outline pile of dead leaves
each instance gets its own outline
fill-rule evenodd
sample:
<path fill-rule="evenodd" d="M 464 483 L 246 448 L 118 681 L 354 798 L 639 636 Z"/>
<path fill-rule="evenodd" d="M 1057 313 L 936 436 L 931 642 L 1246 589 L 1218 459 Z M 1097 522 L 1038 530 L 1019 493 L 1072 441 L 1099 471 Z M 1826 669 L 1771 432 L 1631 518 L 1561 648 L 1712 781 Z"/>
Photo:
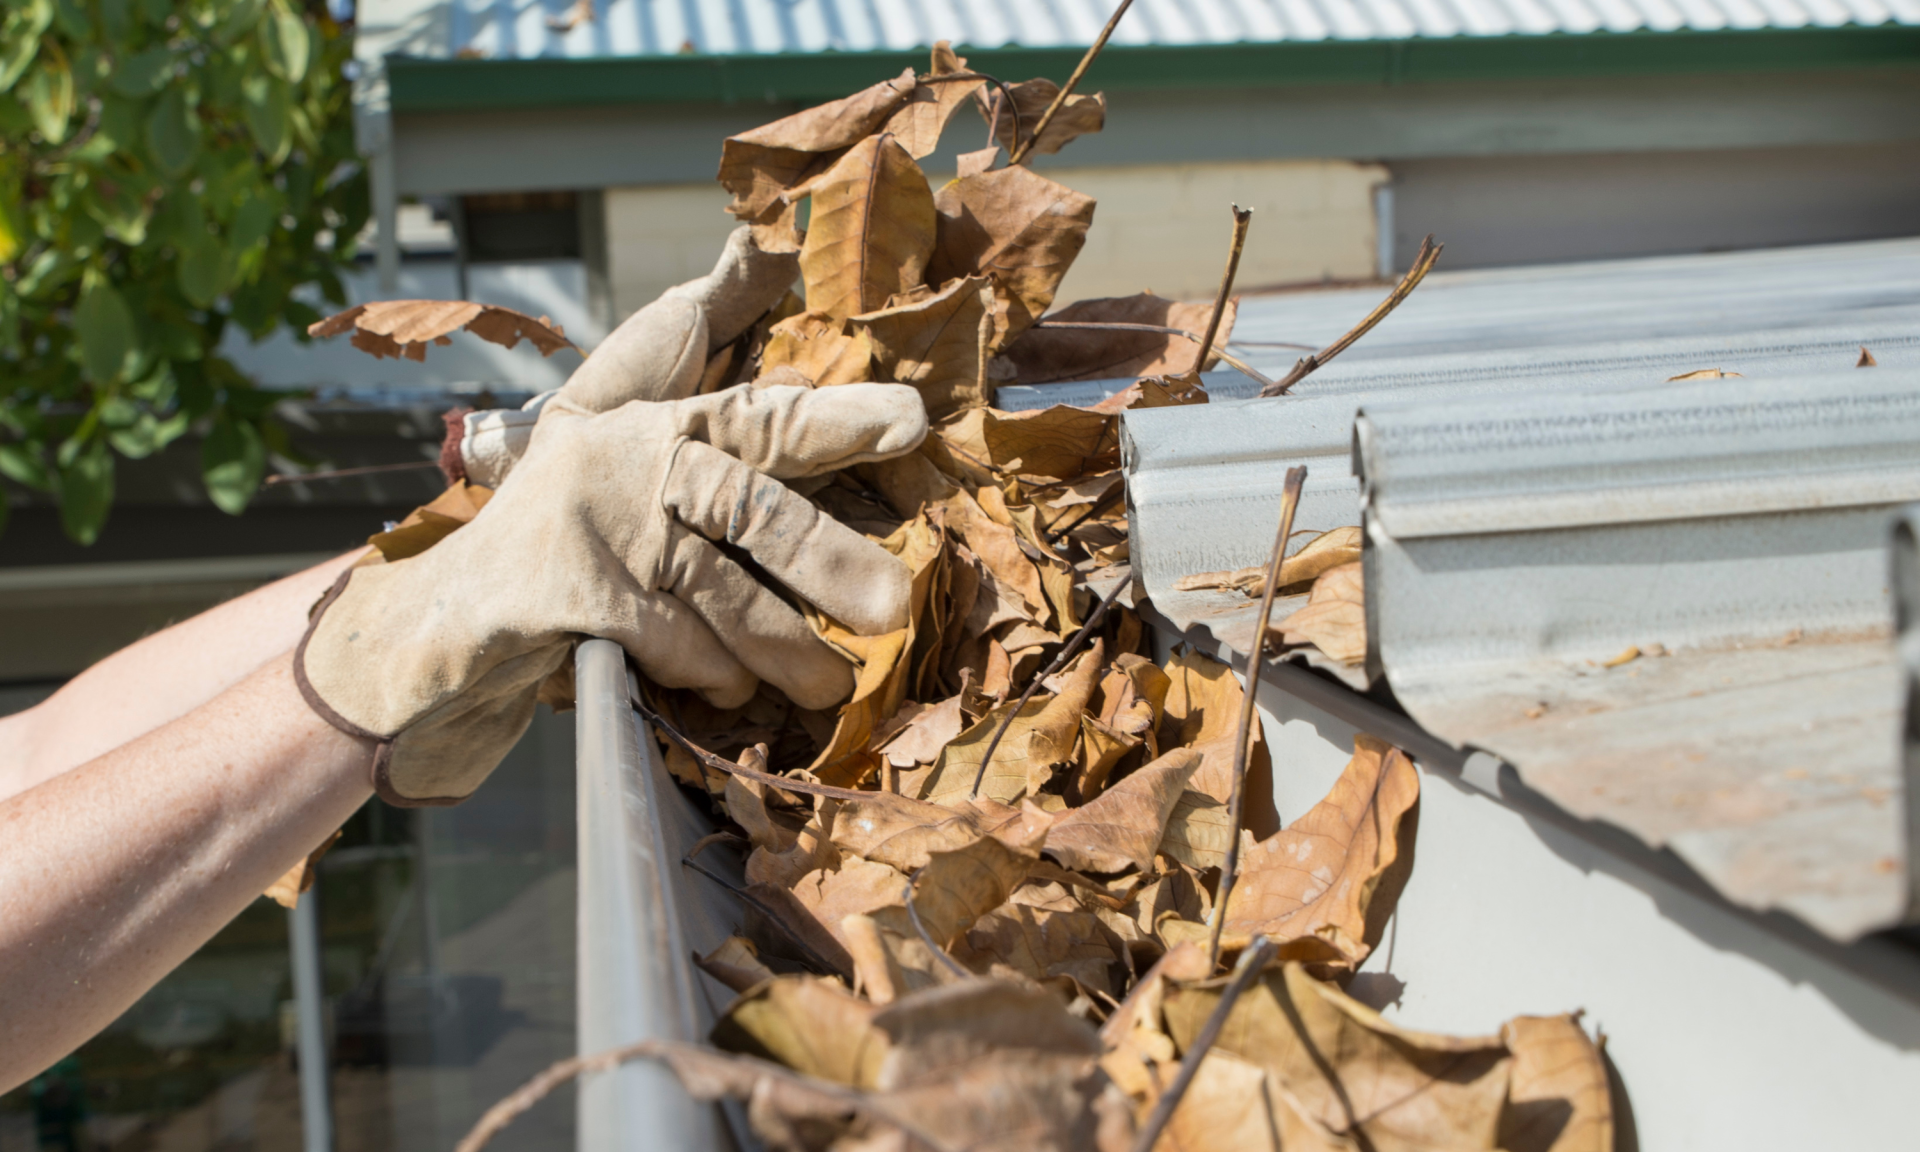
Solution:
<path fill-rule="evenodd" d="M 1222 964 L 1262 937 L 1278 944 L 1277 961 L 1233 1007 L 1157 1146 L 1167 1148 L 1603 1150 L 1611 1145 L 1607 1083 L 1598 1053 L 1571 1018 L 1515 1019 L 1498 1037 L 1448 1038 L 1400 1030 L 1340 991 L 1376 944 L 1408 871 L 1419 778 L 1404 754 L 1364 735 L 1330 794 L 1285 827 L 1235 828 L 1228 804 L 1238 772 L 1266 788 L 1269 756 L 1256 735 L 1245 765 L 1234 763 L 1243 689 L 1226 665 L 1189 650 L 1154 660 L 1140 616 L 1107 594 L 1131 582 L 1117 414 L 1130 407 L 1206 401 L 1196 377 L 1203 330 L 1231 331 L 1232 302 L 1180 306 L 1147 294 L 1048 310 L 1095 216 L 1093 200 L 1001 157 L 1019 152 L 1059 90 L 1046 80 L 1004 86 L 938 46 L 929 73 L 904 75 L 726 141 L 719 178 L 764 249 L 799 252 L 804 287 L 713 359 L 704 387 L 892 381 L 916 386 L 936 424 L 922 447 L 906 457 L 852 468 L 802 488 L 823 510 L 883 544 L 913 572 L 910 621 L 897 633 L 861 637 L 816 613 L 814 629 L 860 669 L 852 699 L 829 712 L 804 711 L 766 685 L 744 708 L 717 711 L 692 692 L 647 687 L 645 701 L 672 773 L 723 812 L 727 830 L 703 843 L 688 863 L 720 880 L 698 856 L 731 839 L 744 852 L 741 929 L 699 964 L 737 995 L 706 1047 L 652 1044 L 627 1053 L 667 1060 L 697 1094 L 743 1098 L 759 1136 L 777 1149 L 1130 1148 L 1222 992 L 1208 940 L 1220 920 Z M 1338 656 L 1342 640 L 1311 615 L 1339 616 L 1338 581 L 1357 583 L 1357 540 L 1335 532 L 1289 559 L 1280 583 L 1312 592 L 1297 634 Z M 1097 407 L 1007 413 L 991 406 L 997 385 L 1128 376 L 1139 383 Z M 919 166 L 964 105 L 980 108 L 993 144 L 961 158 L 958 176 L 935 192 Z M 1052 152 L 1104 123 L 1104 101 L 1071 94 L 1027 154 Z M 373 314 L 342 318 L 383 350 L 422 348 L 439 330 Z M 1238 836 L 1241 867 L 1226 908 L 1214 907 L 1223 859 Z M 1265 572 L 1211 574 L 1212 587 L 1258 587 Z"/>

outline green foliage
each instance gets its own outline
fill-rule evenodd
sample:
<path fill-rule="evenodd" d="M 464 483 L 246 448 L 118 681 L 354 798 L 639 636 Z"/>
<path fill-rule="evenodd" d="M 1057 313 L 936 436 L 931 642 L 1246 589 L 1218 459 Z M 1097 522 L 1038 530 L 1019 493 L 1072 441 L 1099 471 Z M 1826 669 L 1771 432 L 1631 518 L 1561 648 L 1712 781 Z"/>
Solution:
<path fill-rule="evenodd" d="M 305 287 L 341 304 L 339 277 L 369 213 L 365 177 L 353 148 L 349 86 L 341 74 L 352 48 L 350 32 L 328 19 L 322 4 L 290 0 L 0 0 L 0 530 L 4 530 L 9 484 L 49 493 L 59 501 L 66 531 L 83 544 L 97 539 L 111 507 L 115 456 L 148 456 L 192 429 L 204 433 L 201 468 L 209 496 L 223 511 L 241 513 L 259 485 L 269 452 L 289 452 L 285 431 L 271 420 L 272 396 L 255 387 L 217 349 L 231 325 L 259 340 L 286 323 L 300 335 L 320 314 L 294 294 Z"/>

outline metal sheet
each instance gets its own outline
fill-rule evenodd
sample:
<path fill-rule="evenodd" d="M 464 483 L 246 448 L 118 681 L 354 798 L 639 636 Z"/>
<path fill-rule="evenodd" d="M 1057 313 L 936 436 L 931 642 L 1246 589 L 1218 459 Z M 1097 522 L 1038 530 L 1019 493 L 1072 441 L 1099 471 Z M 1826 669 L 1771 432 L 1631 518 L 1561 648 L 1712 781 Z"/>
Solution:
<path fill-rule="evenodd" d="M 1920 371 L 1814 377 L 1716 381 L 1622 394 L 1577 393 L 1503 400 L 1366 406 L 1356 419 L 1356 456 L 1365 502 L 1370 661 L 1416 721 L 1457 745 L 1487 749 L 1513 765 L 1527 784 L 1577 816 L 1608 821 L 1676 852 L 1733 901 L 1757 909 L 1782 909 L 1840 940 L 1900 921 L 1907 905 L 1897 772 L 1901 686 L 1892 646 L 1886 551 L 1889 522 L 1906 483 L 1920 483 Z M 1881 490 L 1855 484 L 1857 466 L 1900 480 Z M 1655 654 L 1608 666 L 1630 646 Z"/>

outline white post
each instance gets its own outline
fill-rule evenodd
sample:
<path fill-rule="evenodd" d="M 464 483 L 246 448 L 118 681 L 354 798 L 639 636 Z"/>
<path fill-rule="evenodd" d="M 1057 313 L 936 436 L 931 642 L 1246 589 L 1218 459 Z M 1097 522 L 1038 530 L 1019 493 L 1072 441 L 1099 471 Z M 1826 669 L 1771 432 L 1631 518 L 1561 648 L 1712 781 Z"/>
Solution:
<path fill-rule="evenodd" d="M 332 1152 L 333 1141 L 323 979 L 316 893 L 311 891 L 302 895 L 289 913 L 290 944 L 297 1027 L 296 1039 L 304 1152 Z"/>

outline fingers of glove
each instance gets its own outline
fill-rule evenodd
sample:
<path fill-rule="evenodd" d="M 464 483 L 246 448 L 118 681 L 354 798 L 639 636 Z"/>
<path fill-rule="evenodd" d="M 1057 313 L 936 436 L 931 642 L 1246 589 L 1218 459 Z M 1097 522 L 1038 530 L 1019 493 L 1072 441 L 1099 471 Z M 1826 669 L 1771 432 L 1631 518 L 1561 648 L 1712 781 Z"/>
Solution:
<path fill-rule="evenodd" d="M 798 253 L 770 253 L 762 250 L 753 242 L 751 225 L 741 225 L 731 235 L 712 273 L 669 290 L 668 295 L 692 300 L 700 304 L 708 320 L 709 353 L 739 338 L 754 322 L 777 303 L 799 276 Z"/>
<path fill-rule="evenodd" d="M 633 400 L 664 401 L 691 396 L 698 386 L 708 358 L 708 326 L 699 303 L 682 297 L 665 296 L 632 315 L 593 351 L 560 392 L 565 399 L 592 413 L 606 412 Z"/>
<path fill-rule="evenodd" d="M 855 680 L 853 666 L 816 636 L 799 613 L 709 541 L 676 526 L 665 570 L 666 589 L 697 612 L 731 653 L 746 669 L 777 687 L 802 708 L 822 709 L 843 701 L 852 691 Z"/>
<path fill-rule="evenodd" d="M 928 432 L 928 417 L 918 392 L 910 386 L 889 384 L 853 384 L 820 389 L 793 387 L 737 388 L 681 401 L 676 407 L 684 434 L 708 443 L 765 474 L 780 479 L 798 478 L 901 455 L 919 446 Z"/>
<path fill-rule="evenodd" d="M 830 616 L 862 635 L 876 635 L 906 626 L 911 575 L 904 564 L 885 549 L 821 512 L 808 500 L 715 447 L 692 441 L 681 445 L 663 488 L 663 501 L 680 523 L 708 538 L 743 547 L 768 573 Z"/>
<path fill-rule="evenodd" d="M 685 602 L 663 592 L 642 595 L 631 609 L 618 612 L 618 620 L 583 629 L 621 643 L 647 677 L 662 687 L 694 689 L 718 709 L 742 707 L 756 692 L 759 679 L 733 655 L 697 611 Z"/>

